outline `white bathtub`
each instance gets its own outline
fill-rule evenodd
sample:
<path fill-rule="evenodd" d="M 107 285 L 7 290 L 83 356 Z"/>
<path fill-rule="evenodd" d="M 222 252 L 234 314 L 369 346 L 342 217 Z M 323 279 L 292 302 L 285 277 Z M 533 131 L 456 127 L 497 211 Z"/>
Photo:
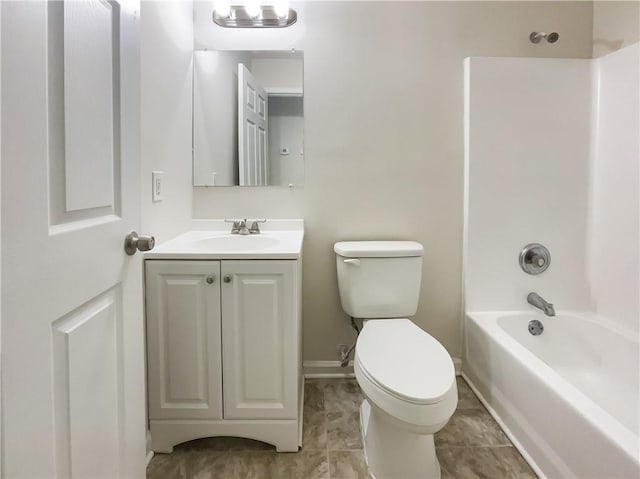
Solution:
<path fill-rule="evenodd" d="M 555 318 L 532 312 L 482 312 L 465 314 L 465 353 L 463 375 L 540 477 L 593 479 L 640 478 L 639 425 L 639 349 L 638 338 L 581 314 L 558 312 Z M 544 325 L 544 332 L 539 336 L 532 336 L 527 329 L 528 321 L 538 318 Z"/>

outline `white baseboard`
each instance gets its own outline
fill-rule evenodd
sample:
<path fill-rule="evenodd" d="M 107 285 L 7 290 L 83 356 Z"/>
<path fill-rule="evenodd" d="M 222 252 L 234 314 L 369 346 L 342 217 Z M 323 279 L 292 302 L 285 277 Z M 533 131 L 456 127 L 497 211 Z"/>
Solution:
<path fill-rule="evenodd" d="M 154 453 L 151 449 L 151 438 L 149 430 L 147 428 L 146 433 L 146 466 L 147 468 L 149 464 L 154 455 Z"/>
<path fill-rule="evenodd" d="M 459 358 L 453 357 L 452 360 L 453 360 L 455 372 L 456 376 L 460 376 L 462 373 L 462 360 Z"/>
<path fill-rule="evenodd" d="M 353 370 L 353 361 L 349 362 L 348 366 L 344 367 L 340 367 L 340 361 L 303 361 L 303 374 L 305 378 L 351 378 L 355 377 Z"/>
<path fill-rule="evenodd" d="M 353 369 L 353 361 L 350 361 L 348 366 L 344 367 L 340 367 L 340 361 L 303 361 L 303 374 L 305 378 L 351 378 L 355 377 Z M 457 376 L 461 375 L 462 367 L 462 360 L 459 358 L 452 358 L 454 363 L 455 373 Z"/>

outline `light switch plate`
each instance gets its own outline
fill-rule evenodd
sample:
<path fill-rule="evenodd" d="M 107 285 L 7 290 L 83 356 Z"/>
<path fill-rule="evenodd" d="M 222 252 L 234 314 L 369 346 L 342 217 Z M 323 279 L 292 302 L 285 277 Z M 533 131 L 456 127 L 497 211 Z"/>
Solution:
<path fill-rule="evenodd" d="M 155 202 L 162 201 L 164 196 L 163 185 L 163 171 L 152 171 L 152 201 Z"/>

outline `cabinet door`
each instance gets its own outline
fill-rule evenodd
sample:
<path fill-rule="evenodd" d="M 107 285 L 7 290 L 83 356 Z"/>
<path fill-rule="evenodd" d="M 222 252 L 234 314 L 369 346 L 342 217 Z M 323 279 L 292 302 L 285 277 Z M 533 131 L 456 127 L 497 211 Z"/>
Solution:
<path fill-rule="evenodd" d="M 296 283 L 296 261 L 222 261 L 222 315 L 224 399 L 224 419 L 289 419 L 297 417 L 298 333 Z"/>
<path fill-rule="evenodd" d="M 220 325 L 220 261 L 170 261 L 146 260 L 146 304 L 148 364 L 149 419 L 222 418 L 221 338 Z"/>

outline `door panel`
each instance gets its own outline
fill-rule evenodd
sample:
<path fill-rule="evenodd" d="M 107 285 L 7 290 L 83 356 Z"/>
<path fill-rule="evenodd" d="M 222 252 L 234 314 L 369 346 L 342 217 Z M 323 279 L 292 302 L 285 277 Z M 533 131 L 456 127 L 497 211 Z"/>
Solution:
<path fill-rule="evenodd" d="M 87 2 L 49 2 L 46 9 L 47 43 L 47 118 L 50 206 L 50 223 L 52 233 L 83 227 L 86 222 L 97 223 L 116 220 L 120 217 L 122 188 L 120 181 L 122 154 L 126 154 L 121 145 L 121 95 L 127 93 L 129 86 L 122 91 L 120 69 L 127 56 L 120 57 L 120 6 L 116 3 L 94 1 Z"/>
<path fill-rule="evenodd" d="M 53 337 L 54 401 L 57 437 L 56 445 L 57 477 L 82 477 L 114 477 L 118 474 L 119 450 L 122 432 L 120 427 L 125 418 L 119 405 L 124 399 L 120 393 L 118 356 L 122 345 L 119 335 L 121 328 L 119 311 L 122 307 L 121 293 L 116 289 L 104 293 L 66 316 L 52 323 Z M 97 434 L 93 442 L 86 441 L 87 434 Z"/>
<path fill-rule="evenodd" d="M 66 201 L 66 211 L 72 211 L 113 205 L 114 135 L 114 96 L 118 96 L 118 90 L 114 88 L 113 68 L 114 64 L 114 47 L 118 48 L 118 35 L 114 35 L 118 22 L 117 11 L 119 6 L 100 1 L 76 2 L 63 2 L 49 7 L 64 9 L 63 33 L 64 37 L 63 57 L 64 85 L 64 117 Z"/>
<path fill-rule="evenodd" d="M 2 333 L 3 474 L 9 477 L 145 477 L 145 451 L 144 383 L 141 256 L 129 257 L 122 251 L 125 234 L 139 226 L 140 178 L 139 148 L 139 33 L 138 4 L 88 0 L 84 2 L 7 2 L 2 5 L 2 252 Z M 89 40 L 100 42 L 94 55 L 88 53 Z M 111 76 L 95 75 L 111 65 Z M 77 50 L 83 34 L 88 43 Z"/>
<path fill-rule="evenodd" d="M 268 150 L 267 144 L 268 130 L 267 93 L 247 68 L 241 62 L 238 66 L 238 141 L 239 163 L 239 185 L 267 185 L 268 158 L 267 154 Z"/>
<path fill-rule="evenodd" d="M 220 312 L 220 261 L 160 261 L 146 261 L 147 333 L 149 384 L 149 419 L 207 418 L 212 419 L 222 419 L 222 395 Z M 207 283 L 207 278 L 214 278 L 212 283 Z"/>
<path fill-rule="evenodd" d="M 222 319 L 224 418 L 229 419 L 289 419 L 297 417 L 296 403 L 297 325 L 295 320 L 296 304 L 295 290 L 296 261 L 223 261 L 222 266 L 222 277 L 230 276 L 231 281 L 222 284 Z"/>

